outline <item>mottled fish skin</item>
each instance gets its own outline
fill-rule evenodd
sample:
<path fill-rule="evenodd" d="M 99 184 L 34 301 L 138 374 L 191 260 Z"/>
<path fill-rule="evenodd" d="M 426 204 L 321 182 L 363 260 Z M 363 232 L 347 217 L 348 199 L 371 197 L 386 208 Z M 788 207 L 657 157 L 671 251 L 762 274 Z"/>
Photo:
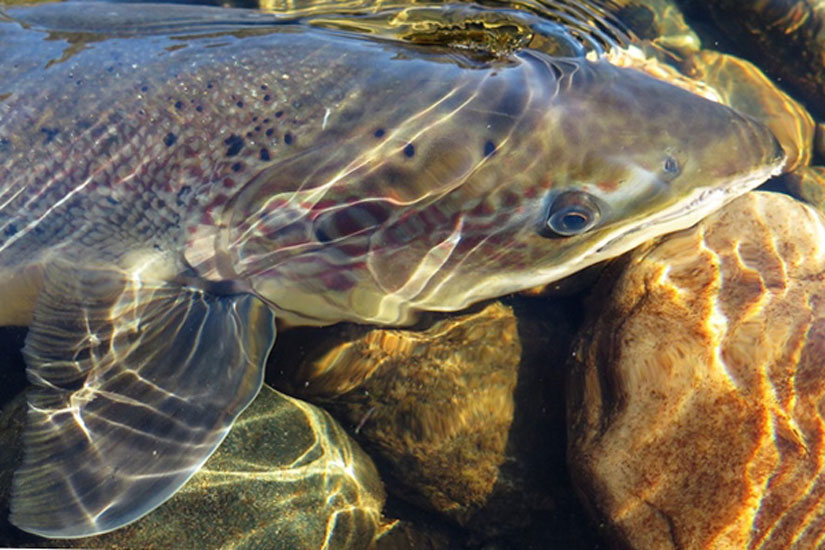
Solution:
<path fill-rule="evenodd" d="M 410 309 L 456 309 L 478 300 L 551 280 L 623 251 L 643 239 L 633 239 L 594 254 L 588 245 L 683 199 L 700 188 L 715 189 L 746 179 L 751 187 L 776 169 L 781 152 L 767 130 L 729 110 L 633 71 L 581 59 L 554 59 L 527 50 L 502 61 L 477 65 L 457 54 L 410 48 L 288 26 L 238 38 L 231 35 L 177 40 L 166 35 L 103 40 L 67 56 L 65 41 L 45 41 L 6 22 L 6 34 L 40 44 L 22 68 L 0 53 L 0 182 L 0 264 L 9 269 L 48 254 L 92 254 L 118 261 L 135 246 L 157 251 L 183 271 L 187 259 L 205 279 L 232 280 L 264 297 L 289 321 L 322 324 L 344 319 L 383 323 L 407 322 Z M 599 224 L 583 235 L 549 239 L 541 229 L 554 195 L 574 188 L 594 195 L 604 209 Z M 663 168 L 668 157 L 676 161 L 674 177 Z M 661 232 L 646 226 L 642 238 Z"/>
<path fill-rule="evenodd" d="M 420 47 L 265 21 L 244 12 L 175 9 L 188 22 L 169 26 L 156 6 L 67 4 L 7 10 L 1 17 L 0 71 L 0 291 L 7 302 L 0 310 L 0 323 L 33 322 L 25 347 L 30 379 L 39 389 L 30 402 L 26 460 L 15 478 L 11 514 L 21 528 L 49 536 L 80 536 L 112 530 L 144 514 L 172 495 L 206 459 L 260 386 L 262 364 L 274 338 L 273 316 L 292 324 L 325 324 L 343 320 L 389 324 L 409 323 L 417 310 L 455 310 L 477 301 L 557 279 L 663 233 L 683 228 L 779 171 L 785 156 L 767 129 L 729 109 L 639 73 L 583 58 L 556 58 L 527 49 L 491 62 L 457 51 Z M 209 388 L 197 383 L 216 352 L 231 369 Z M 107 20 L 141 20 L 138 30 L 120 29 L 111 37 L 97 32 Z M 150 460 L 142 460 L 147 440 L 158 446 Z M 69 14 L 72 25 L 54 29 Z"/>

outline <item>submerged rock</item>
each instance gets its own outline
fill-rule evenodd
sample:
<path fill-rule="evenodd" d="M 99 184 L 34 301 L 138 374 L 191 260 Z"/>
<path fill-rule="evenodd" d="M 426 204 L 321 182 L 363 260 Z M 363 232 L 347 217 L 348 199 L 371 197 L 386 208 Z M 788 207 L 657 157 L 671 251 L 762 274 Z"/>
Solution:
<path fill-rule="evenodd" d="M 371 460 L 323 410 L 265 387 L 239 418 L 220 447 L 194 476 L 174 497 L 143 518 L 116 531 L 93 537 L 65 540 L 30 537 L 27 544 L 17 542 L 20 546 L 126 549 L 141 548 L 278 549 L 319 548 L 362 550 L 373 547 L 376 535 L 382 530 L 381 509 L 384 502 L 383 486 Z M 6 448 L 20 447 L 10 440 L 17 438 L 22 424 L 6 420 L 3 425 L 10 428 L 2 435 Z M 17 419 L 25 413 L 23 399 L 14 402 Z M 10 472 L 12 465 L 4 463 L 3 471 Z"/>
<path fill-rule="evenodd" d="M 334 348 L 318 360 L 306 365 L 315 372 L 307 376 L 308 388 L 324 388 L 323 394 L 342 393 L 330 406 L 343 413 L 344 418 L 391 466 L 394 476 L 417 494 L 416 500 L 463 523 L 484 506 L 496 483 L 514 413 L 514 394 L 521 351 L 513 310 L 500 304 L 494 304 L 476 313 L 442 320 L 423 332 L 380 329 L 367 331 L 363 337 Z M 357 376 L 359 384 L 342 383 L 341 376 Z M 343 391 L 335 392 L 331 386 L 334 380 Z"/>
<path fill-rule="evenodd" d="M 305 381 L 294 385 L 304 399 L 324 398 L 324 402 L 344 424 L 353 428 L 359 440 L 384 469 L 390 491 L 422 507 L 443 514 L 483 539 L 539 522 L 546 525 L 556 524 L 564 512 L 558 492 L 564 491 L 563 418 L 562 400 L 563 364 L 569 342 L 570 326 L 561 307 L 555 307 L 540 321 L 524 311 L 517 317 L 512 307 L 497 302 L 462 315 L 443 318 L 420 330 L 348 328 L 340 341 L 315 342 L 325 353 L 305 359 L 294 378 Z"/>
<path fill-rule="evenodd" d="M 821 98 L 825 96 L 825 65 L 822 61 L 822 52 L 825 47 L 825 3 L 818 1 L 810 2 L 802 0 L 765 0 L 758 2 L 743 2 L 736 0 L 718 0 L 711 2 L 700 0 L 680 0 L 679 3 L 688 15 L 698 20 L 711 21 L 718 27 L 720 39 L 732 46 L 736 52 L 755 61 L 776 80 L 781 80 L 797 97 L 806 102 L 817 117 L 825 116 L 825 108 Z"/>
<path fill-rule="evenodd" d="M 749 193 L 691 229 L 669 236 L 647 251 L 635 251 L 608 298 L 598 305 L 598 315 L 579 336 L 568 404 L 570 423 L 569 463 L 576 483 L 600 521 L 606 522 L 616 538 L 631 549 L 813 548 L 821 543 L 825 525 L 822 411 L 825 407 L 825 219 L 817 211 L 786 196 L 772 193 Z"/>
<path fill-rule="evenodd" d="M 795 172 L 784 177 L 791 192 L 796 196 L 817 207 L 822 211 L 825 211 L 825 167 L 821 166 L 809 166 L 795 171 Z"/>

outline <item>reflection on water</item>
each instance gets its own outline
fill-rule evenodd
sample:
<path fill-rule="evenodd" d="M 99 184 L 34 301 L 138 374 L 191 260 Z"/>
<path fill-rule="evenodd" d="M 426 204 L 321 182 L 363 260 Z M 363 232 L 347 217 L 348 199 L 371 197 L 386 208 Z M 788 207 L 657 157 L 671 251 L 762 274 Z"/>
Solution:
<path fill-rule="evenodd" d="M 701 46 L 715 43 L 707 20 L 693 31 L 674 2 L 528 0 L 447 4 L 429 1 L 231 3 L 248 11 L 165 5 L 162 11 L 105 9 L 106 4 L 0 12 L 0 63 L 10 76 L 0 88 L 0 121 L 2 200 L 1 280 L 10 297 L 0 322 L 32 325 L 25 349 L 32 384 L 25 459 L 20 455 L 20 398 L 6 407 L 4 473 L 17 468 L 11 507 L 14 521 L 32 531 L 63 536 L 118 529 L 98 538 L 69 541 L 34 539 L 6 527 L 0 540 L 17 545 L 364 548 L 377 536 L 379 548 L 599 548 L 596 531 L 573 502 L 564 466 L 564 368 L 575 366 L 568 398 L 572 469 L 584 501 L 609 535 L 632 548 L 706 548 L 711 541 L 819 544 L 825 522 L 818 506 L 818 386 L 821 300 L 815 283 L 802 298 L 793 283 L 797 268 L 819 282 L 821 219 L 786 199 L 745 197 L 719 214 L 733 233 L 722 239 L 709 224 L 618 262 L 589 298 L 480 305 L 462 317 L 422 319 L 412 330 L 337 327 L 280 333 L 266 381 L 286 391 L 325 404 L 373 456 L 369 458 L 325 412 L 266 388 L 240 417 L 214 455 L 200 467 L 256 392 L 274 332 L 272 315 L 290 324 L 413 323 L 415 308 L 448 310 L 561 277 L 667 231 L 683 228 L 782 169 L 804 198 L 821 201 L 821 152 L 813 149 L 816 124 L 803 105 L 816 87 L 802 77 L 795 99 L 749 62 Z M 157 506 L 194 472 L 194 477 L 164 505 L 137 522 L 117 528 Z M 32 261 L 45 248 L 73 262 Z M 589 318 L 569 362 L 570 334 Z M 815 224 L 794 234 L 787 221 L 810 220 Z M 717 370 L 684 369 L 685 359 Z M 806 28 L 795 10 L 784 21 Z M 633 280 L 639 266 L 659 269 Z M 21 277 L 12 266 L 35 266 Z"/>

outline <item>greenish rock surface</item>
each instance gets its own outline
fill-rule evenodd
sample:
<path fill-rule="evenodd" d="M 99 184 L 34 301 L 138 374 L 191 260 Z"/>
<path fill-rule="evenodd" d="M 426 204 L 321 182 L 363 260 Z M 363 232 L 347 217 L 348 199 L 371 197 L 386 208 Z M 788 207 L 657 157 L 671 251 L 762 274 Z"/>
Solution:
<path fill-rule="evenodd" d="M 465 528 L 471 541 L 522 539 L 524 529 L 531 525 L 558 525 L 568 506 L 563 493 L 557 489 L 564 479 L 563 364 L 567 354 L 571 322 L 561 302 L 537 301 L 534 309 L 495 302 L 454 316 L 432 316 L 412 329 L 345 327 L 326 338 L 315 336 L 312 352 L 302 359 L 299 351 L 282 348 L 279 363 L 300 366 L 284 386 L 289 393 L 324 404 L 377 461 L 391 494 Z M 399 548 L 430 548 L 402 524 L 383 538 L 417 542 Z M 279 388 L 279 380 L 270 381 Z"/>
<path fill-rule="evenodd" d="M 178 548 L 229 549 L 265 548 L 270 549 L 369 549 L 382 528 L 381 511 L 385 497 L 382 483 L 371 460 L 327 413 L 311 405 L 285 396 L 265 386 L 257 398 L 239 418 L 222 444 L 199 472 L 170 500 L 143 518 L 121 529 L 100 536 L 68 540 L 52 540 L 32 537 L 18 544 L 22 546 L 124 549 Z M 4 429 L 0 437 L 3 449 L 17 449 L 25 402 L 19 397 L 9 405 L 0 421 Z M 0 485 L 8 496 L 9 480 L 16 453 L 1 453 L 3 475 Z"/>

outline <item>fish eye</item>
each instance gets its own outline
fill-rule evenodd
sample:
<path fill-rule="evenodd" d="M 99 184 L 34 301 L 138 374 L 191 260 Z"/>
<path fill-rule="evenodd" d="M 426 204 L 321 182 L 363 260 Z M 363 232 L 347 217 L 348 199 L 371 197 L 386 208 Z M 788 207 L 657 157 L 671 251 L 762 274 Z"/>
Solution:
<path fill-rule="evenodd" d="M 670 155 L 667 155 L 663 162 L 662 168 L 664 173 L 672 177 L 677 176 L 680 172 L 680 166 L 676 158 Z"/>
<path fill-rule="evenodd" d="M 596 202 L 592 196 L 582 191 L 568 191 L 557 196 L 551 204 L 545 224 L 545 229 L 555 235 L 560 236 L 571 236 L 583 233 L 594 227 L 600 218 L 600 211 Z"/>

